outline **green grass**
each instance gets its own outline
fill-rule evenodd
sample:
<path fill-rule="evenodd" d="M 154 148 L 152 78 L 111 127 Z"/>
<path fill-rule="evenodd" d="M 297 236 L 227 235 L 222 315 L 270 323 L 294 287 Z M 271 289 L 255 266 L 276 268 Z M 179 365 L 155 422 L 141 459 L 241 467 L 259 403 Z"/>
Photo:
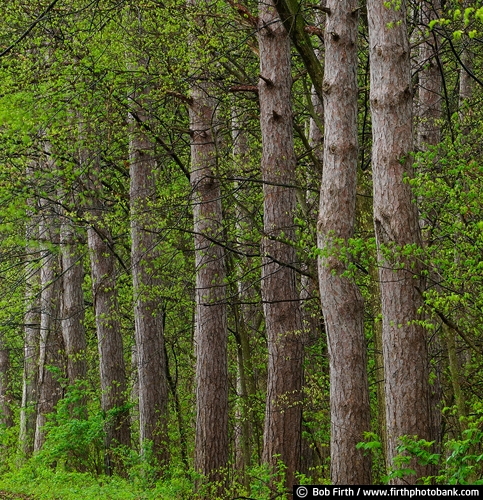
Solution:
<path fill-rule="evenodd" d="M 187 477 L 174 477 L 157 483 L 152 487 L 148 487 L 138 480 L 134 479 L 125 479 L 118 476 L 109 477 L 105 476 L 94 477 L 89 474 L 75 473 L 45 468 L 35 469 L 30 466 L 26 466 L 14 472 L 5 473 L 0 479 L 0 491 L 17 494 L 27 495 L 36 500 L 87 500 L 96 499 L 129 500 L 149 500 L 154 499 L 165 500 L 180 500 L 192 498 L 193 492 L 192 482 Z"/>

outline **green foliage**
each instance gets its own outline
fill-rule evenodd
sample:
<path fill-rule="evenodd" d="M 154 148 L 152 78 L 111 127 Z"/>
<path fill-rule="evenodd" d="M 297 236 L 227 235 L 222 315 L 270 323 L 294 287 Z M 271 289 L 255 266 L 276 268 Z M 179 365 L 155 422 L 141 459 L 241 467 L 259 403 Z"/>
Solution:
<path fill-rule="evenodd" d="M 415 459 L 419 465 L 435 465 L 438 463 L 439 455 L 431 452 L 434 442 L 429 442 L 423 439 L 419 440 L 406 436 L 400 438 L 400 443 L 396 448 L 398 453 L 395 457 L 393 467 L 391 468 L 387 477 L 388 482 L 395 478 L 402 478 L 409 475 L 415 475 L 415 470 L 411 468 L 411 466 Z"/>
<path fill-rule="evenodd" d="M 21 493 L 31 495 L 38 500 L 52 500 L 57 499 L 68 500 L 97 499 L 116 500 L 187 500 L 193 497 L 193 482 L 184 474 L 176 473 L 166 482 L 156 484 L 152 489 L 141 489 L 129 480 L 116 476 L 93 476 L 87 473 L 68 472 L 59 468 L 55 469 L 49 468 L 35 468 L 31 465 L 27 465 L 17 471 L 4 475 L 0 480 L 0 488 L 15 493 Z"/>
<path fill-rule="evenodd" d="M 60 464 L 53 466 L 47 466 L 35 458 L 22 466 L 2 475 L 0 479 L 0 490 L 31 495 L 37 499 L 51 500 L 55 499 L 70 500 L 78 500 L 94 498 L 120 500 L 177 500 L 200 499 L 224 500 L 225 498 L 250 497 L 260 500 L 270 500 L 275 495 L 282 500 L 288 498 L 288 492 L 285 487 L 284 466 L 280 461 L 275 474 L 267 465 L 257 465 L 249 468 L 246 473 L 249 480 L 247 485 L 242 484 L 246 482 L 229 468 L 220 472 L 220 482 L 206 482 L 202 476 L 192 470 L 188 471 L 171 466 L 165 470 L 162 478 L 147 483 L 139 478 L 139 468 L 143 460 L 140 455 L 136 458 L 131 454 L 131 464 L 127 470 L 128 477 L 97 475 L 68 471 Z M 299 475 L 298 480 L 301 484 L 310 484 L 310 480 L 303 475 Z"/>
<path fill-rule="evenodd" d="M 386 472 L 384 469 L 384 450 L 379 436 L 373 432 L 366 432 L 364 435 L 364 441 L 358 443 L 355 448 L 363 450 L 365 454 L 370 454 L 372 458 L 373 480 L 374 484 L 384 483 L 386 479 Z"/>
<path fill-rule="evenodd" d="M 429 286 L 425 294 L 425 301 L 428 307 L 438 315 L 452 320 L 462 331 L 475 332 L 480 329 L 483 292 L 481 276 L 482 263 L 481 250 L 483 243 L 483 233 L 481 229 L 481 222 L 483 215 L 483 206 L 481 202 L 483 159 L 472 140 L 459 134 L 453 143 L 449 138 L 439 146 L 416 156 L 416 176 L 411 182 L 421 207 L 421 217 L 428 222 L 424 229 L 424 237 L 428 244 L 425 250 L 426 267 L 434 270 L 440 278 L 438 287 Z"/>
<path fill-rule="evenodd" d="M 15 426 L 8 428 L 4 425 L 0 425 L 0 478 L 11 469 L 12 464 L 18 460 L 17 444 L 18 436 L 18 427 Z"/>
<path fill-rule="evenodd" d="M 50 415 L 44 428 L 46 435 L 46 440 L 42 450 L 34 457 L 38 464 L 61 464 L 69 471 L 87 472 L 93 475 L 102 475 L 104 464 L 104 451 L 103 442 L 105 435 L 104 429 L 106 418 L 101 411 L 97 395 L 92 390 L 86 390 L 82 383 L 68 389 L 66 397 L 59 401 L 56 408 L 56 412 Z M 84 404 L 88 399 L 91 403 L 89 409 Z"/>
<path fill-rule="evenodd" d="M 445 442 L 441 453 L 434 453 L 434 441 L 429 441 L 415 437 L 407 436 L 400 437 L 396 456 L 393 464 L 389 469 L 388 473 L 381 478 L 382 484 L 388 484 L 392 479 L 415 475 L 414 464 L 424 465 L 434 465 L 439 471 L 438 475 L 418 478 L 418 482 L 426 484 L 444 484 L 448 485 L 469 484 L 483 484 L 482 466 L 483 456 L 483 432 L 482 428 L 483 420 L 482 407 L 479 403 L 475 409 L 476 414 L 468 419 L 468 428 L 464 431 L 461 439 L 453 438 Z M 375 459 L 379 459 L 382 445 L 377 435 L 367 432 L 364 442 L 358 443 L 357 448 L 371 453 Z"/>

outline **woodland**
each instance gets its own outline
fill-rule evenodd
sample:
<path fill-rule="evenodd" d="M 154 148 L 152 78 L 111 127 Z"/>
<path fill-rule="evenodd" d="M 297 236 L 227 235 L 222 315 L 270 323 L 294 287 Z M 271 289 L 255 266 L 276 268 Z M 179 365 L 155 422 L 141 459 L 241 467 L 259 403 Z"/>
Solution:
<path fill-rule="evenodd" d="M 0 492 L 8 498 L 218 499 L 290 499 L 293 484 L 483 484 L 483 105 L 483 8 L 481 0 L 151 0 L 2 0 L 0 28 Z"/>

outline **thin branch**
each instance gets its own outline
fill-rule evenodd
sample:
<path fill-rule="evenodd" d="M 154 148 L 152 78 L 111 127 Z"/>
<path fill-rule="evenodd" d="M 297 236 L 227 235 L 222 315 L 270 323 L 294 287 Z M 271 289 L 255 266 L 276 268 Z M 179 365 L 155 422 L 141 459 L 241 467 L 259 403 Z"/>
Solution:
<path fill-rule="evenodd" d="M 150 126 L 137 115 L 133 110 L 129 110 L 129 112 L 139 126 L 150 133 L 155 142 L 159 144 L 168 154 L 175 162 L 180 168 L 188 180 L 190 180 L 190 173 L 176 153 L 170 148 L 168 144 L 163 141 L 158 135 L 154 134 Z"/>
<path fill-rule="evenodd" d="M 440 318 L 443 322 L 445 324 L 451 329 L 457 333 L 477 354 L 481 354 L 481 352 L 462 330 L 449 318 L 448 318 L 439 311 L 435 310 L 436 313 Z"/>
<path fill-rule="evenodd" d="M 483 87 L 483 81 L 478 78 L 463 62 L 460 57 L 455 48 L 450 37 L 445 34 L 443 35 L 442 35 L 448 42 L 452 51 L 456 58 L 458 62 L 461 66 L 464 71 L 481 86 Z"/>
<path fill-rule="evenodd" d="M 2 52 L 0 53 L 0 57 L 2 57 L 9 53 L 10 51 L 24 39 L 26 38 L 36 25 L 46 17 L 48 13 L 52 10 L 59 0 L 54 0 L 46 9 L 29 27 L 20 37 Z"/>
<path fill-rule="evenodd" d="M 322 6 L 315 4 L 311 4 L 307 6 L 310 7 L 316 10 L 318 10 L 325 13 L 329 15 L 331 14 L 331 12 L 330 8 L 323 6 Z"/>

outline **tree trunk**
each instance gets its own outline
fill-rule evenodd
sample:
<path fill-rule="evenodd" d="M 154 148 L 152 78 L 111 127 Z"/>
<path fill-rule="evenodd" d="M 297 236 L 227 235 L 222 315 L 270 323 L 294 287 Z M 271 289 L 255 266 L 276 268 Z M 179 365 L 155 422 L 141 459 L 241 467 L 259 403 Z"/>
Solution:
<path fill-rule="evenodd" d="M 442 76 L 440 58 L 440 38 L 437 31 L 429 31 L 429 26 L 431 21 L 439 18 L 441 9 L 441 2 L 437 0 L 430 2 L 421 2 L 420 23 L 424 43 L 420 44 L 419 55 L 419 61 L 420 69 L 419 73 L 418 126 L 417 144 L 420 151 L 427 151 L 428 146 L 436 146 L 441 141 L 441 110 Z M 443 392 L 441 384 L 441 373 L 444 369 L 437 355 L 442 349 L 442 340 L 439 334 L 435 333 L 429 346 L 430 357 L 436 360 L 432 368 L 432 382 L 430 396 L 432 415 L 432 429 L 431 440 L 435 441 L 434 451 L 441 454 L 442 423 L 441 402 L 443 398 Z M 426 245 L 431 238 L 431 227 L 427 227 L 429 222 L 423 218 L 420 218 L 420 227 L 430 229 L 424 238 L 423 244 Z M 434 268 L 430 272 L 430 278 L 433 283 L 437 283 Z M 434 212 L 432 219 L 436 221 L 439 215 Z M 428 316 L 427 321 L 431 321 Z"/>
<path fill-rule="evenodd" d="M 69 386 L 85 380 L 87 371 L 86 362 L 86 340 L 84 322 L 84 295 L 82 287 L 84 278 L 84 272 L 82 255 L 79 251 L 76 232 L 72 224 L 67 218 L 63 217 L 60 236 L 63 279 L 62 284 L 62 298 L 61 321 L 62 333 L 67 359 L 67 371 Z M 81 401 L 79 406 L 84 406 L 85 401 Z"/>
<path fill-rule="evenodd" d="M 131 384 L 130 399 L 132 407 L 130 413 L 131 428 L 139 428 L 139 393 L 138 370 L 138 363 L 136 343 L 134 342 L 131 348 L 131 367 L 129 376 Z"/>
<path fill-rule="evenodd" d="M 193 208 L 195 243 L 196 283 L 196 320 L 195 343 L 196 365 L 196 401 L 197 408 L 195 450 L 195 469 L 213 480 L 222 478 L 216 471 L 228 464 L 228 388 L 226 295 L 224 250 L 214 242 L 223 238 L 221 194 L 219 181 L 216 177 L 216 137 L 214 128 L 215 102 L 210 93 L 210 86 L 202 81 L 192 86 L 190 112 L 191 154 L 191 184 L 193 192 Z"/>
<path fill-rule="evenodd" d="M 133 109 L 134 117 L 130 133 L 130 189 L 131 235 L 132 241 L 131 252 L 134 304 L 135 331 L 138 377 L 140 441 L 141 449 L 150 441 L 154 453 L 160 465 L 167 464 L 169 454 L 167 439 L 168 388 L 164 342 L 162 304 L 158 294 L 158 288 L 161 282 L 155 261 L 158 255 L 156 236 L 156 217 L 153 206 L 156 199 L 156 164 L 153 141 L 148 137 L 142 127 L 147 121 L 146 113 L 142 106 L 146 104 L 143 98 L 148 92 L 147 90 L 133 97 Z"/>
<path fill-rule="evenodd" d="M 431 439 L 431 413 L 429 395 L 429 363 L 425 331 L 418 323 L 418 310 L 422 305 L 421 293 L 424 285 L 421 275 L 421 266 L 415 257 L 404 257 L 399 250 L 407 246 L 421 247 L 417 208 L 413 200 L 411 189 L 405 178 L 412 176 L 411 154 L 413 146 L 411 77 L 405 1 L 389 6 L 380 0 L 367 0 L 368 13 L 371 77 L 371 104 L 373 139 L 373 157 L 374 219 L 379 262 L 383 323 L 383 351 L 386 383 L 385 387 L 389 466 L 393 464 L 399 437 L 406 435 L 427 439 Z M 416 478 L 428 474 L 429 468 L 413 464 L 417 475 L 394 482 L 415 482 Z"/>
<path fill-rule="evenodd" d="M 59 256 L 47 249 L 42 252 L 43 261 L 40 273 L 41 289 L 40 349 L 39 353 L 38 396 L 37 416 L 34 443 L 34 451 L 39 451 L 43 445 L 45 438 L 43 427 L 47 420 L 47 416 L 54 411 L 55 406 L 62 396 L 62 390 L 59 380 L 59 373 L 55 374 L 52 370 L 53 365 L 62 369 L 62 363 L 59 358 L 62 348 L 58 321 L 60 309 L 60 303 L 59 299 L 62 279 L 60 275 Z M 40 239 L 49 242 L 53 242 L 54 236 L 52 221 L 44 222 L 40 225 Z"/>
<path fill-rule="evenodd" d="M 300 467 L 301 439 L 301 393 L 303 377 L 302 321 L 299 295 L 296 284 L 296 273 L 292 266 L 296 265 L 296 252 L 291 243 L 295 237 L 294 217 L 296 206 L 296 195 L 294 186 L 296 160 L 293 142 L 291 96 L 291 57 L 289 37 L 276 12 L 273 2 L 259 2 L 259 28 L 258 37 L 260 53 L 260 80 L 258 85 L 260 102 L 260 120 L 262 136 L 262 169 L 264 204 L 264 233 L 262 241 L 262 295 L 268 344 L 268 365 L 263 460 L 277 472 L 279 460 L 286 465 L 286 486 L 291 487 L 295 480 L 295 473 Z"/>
<path fill-rule="evenodd" d="M 364 325 L 364 306 L 361 293 L 352 279 L 343 275 L 347 270 L 345 246 L 354 233 L 356 197 L 358 148 L 357 129 L 357 104 L 358 98 L 357 75 L 357 46 L 358 0 L 334 0 L 327 3 L 330 13 L 327 17 L 325 43 L 324 106 L 325 119 L 324 160 L 318 227 L 318 245 L 322 252 L 319 262 L 319 276 L 322 306 L 327 334 L 330 365 L 331 443 L 331 480 L 333 484 L 371 484 L 371 457 L 356 448 L 357 443 L 364 440 L 364 432 L 370 431 L 370 410 Z"/>
<path fill-rule="evenodd" d="M 235 469 L 243 474 L 251 464 L 253 427 L 257 425 L 251 406 L 255 390 L 250 348 L 250 337 L 249 332 L 256 328 L 256 324 L 260 311 L 250 303 L 255 301 L 253 284 L 248 281 L 246 277 L 251 263 L 247 257 L 243 263 L 238 261 L 233 267 L 238 276 L 236 284 L 237 288 L 235 292 L 237 299 L 232 306 L 235 323 L 235 337 L 237 345 L 237 400 L 235 431 Z M 250 153 L 247 136 L 244 125 L 238 116 L 240 111 L 234 106 L 232 114 L 233 163 L 236 172 L 243 172 L 243 167 L 250 163 Z M 246 242 L 246 229 L 252 229 L 251 220 L 245 221 L 246 215 L 238 202 L 239 184 L 235 182 L 234 189 L 236 225 L 236 237 L 241 251 L 249 251 Z M 248 476 L 243 476 L 248 487 Z M 231 261 L 235 261 L 233 255 Z"/>
<path fill-rule="evenodd" d="M 323 103 L 312 86 L 308 106 L 311 111 L 311 115 L 308 126 L 308 138 L 309 144 L 312 149 L 311 154 L 313 166 L 306 176 L 308 185 L 316 185 L 319 192 L 315 194 L 314 190 L 307 189 L 304 200 L 300 203 L 302 216 L 309 222 L 309 227 L 316 228 L 320 199 L 320 188 L 322 177 L 324 132 L 324 110 Z M 306 350 L 321 341 L 321 336 L 324 332 L 322 307 L 320 297 L 320 289 L 317 271 L 317 261 L 310 261 L 302 263 L 302 269 L 311 275 L 303 274 L 300 279 L 300 296 L 302 312 L 303 332 L 303 343 Z M 329 462 L 330 450 L 326 443 L 316 442 L 311 429 L 316 423 L 310 421 L 310 412 L 303 416 L 309 420 L 303 422 L 303 432 L 301 452 L 301 465 L 300 472 L 308 476 L 313 475 L 314 468 L 318 466 L 319 474 L 321 473 L 321 467 Z M 320 370 L 319 361 L 308 358 L 304 361 L 305 374 L 309 372 L 313 373 Z M 326 13 L 315 11 L 315 27 L 325 25 Z M 321 43 L 314 50 L 319 61 L 323 62 L 324 55 L 323 44 Z M 324 346 L 324 356 L 328 355 Z M 306 379 L 303 386 L 307 385 Z"/>
<path fill-rule="evenodd" d="M 372 291 L 374 299 L 377 305 L 373 310 L 374 360 L 374 366 L 376 381 L 377 409 L 378 436 L 379 435 L 382 448 L 382 465 L 383 470 L 387 470 L 387 442 L 386 419 L 385 387 L 384 366 L 383 347 L 382 322 L 377 319 L 381 313 L 381 300 L 378 279 L 375 275 L 373 279 L 374 286 Z M 377 269 L 373 268 L 373 273 L 377 276 Z"/>
<path fill-rule="evenodd" d="M 14 423 L 13 420 L 13 413 L 11 405 L 12 401 L 12 396 L 10 378 L 10 351 L 5 344 L 3 338 L 0 338 L 0 426 L 4 426 L 8 428 L 12 427 Z"/>
<path fill-rule="evenodd" d="M 88 243 L 90 259 L 94 307 L 96 322 L 100 363 L 100 375 L 102 396 L 101 403 L 103 411 L 107 413 L 105 446 L 107 450 L 106 457 L 106 473 L 110 474 L 114 469 L 122 467 L 114 459 L 110 450 L 117 445 L 130 446 L 129 412 L 126 406 L 127 401 L 126 386 L 126 374 L 120 325 L 118 317 L 118 304 L 112 239 L 108 230 L 102 222 L 102 207 L 98 205 L 91 211 L 94 219 L 92 226 L 88 228 Z"/>
<path fill-rule="evenodd" d="M 38 222 L 31 212 L 32 220 L 27 228 L 26 235 L 27 245 L 25 253 L 29 256 L 25 266 L 26 278 L 26 290 L 25 294 L 26 310 L 24 317 L 24 360 L 22 390 L 22 399 L 20 415 L 20 430 L 19 435 L 20 449 L 26 457 L 33 452 L 33 445 L 35 433 L 37 396 L 38 360 L 38 350 L 40 335 L 40 301 L 39 297 L 40 271 L 37 264 L 33 262 L 37 252 L 28 241 L 38 238 Z"/>
<path fill-rule="evenodd" d="M 240 305 L 237 303 L 233 305 L 235 321 L 237 348 L 237 367 L 236 390 L 238 398 L 235 418 L 236 418 L 234 429 L 235 439 L 235 466 L 236 470 L 243 474 L 246 468 L 250 466 L 251 458 L 251 435 L 252 427 L 249 415 L 249 395 L 247 387 L 247 381 L 251 374 L 247 374 L 246 360 L 245 355 L 249 356 L 248 339 L 244 322 L 241 316 Z"/>

